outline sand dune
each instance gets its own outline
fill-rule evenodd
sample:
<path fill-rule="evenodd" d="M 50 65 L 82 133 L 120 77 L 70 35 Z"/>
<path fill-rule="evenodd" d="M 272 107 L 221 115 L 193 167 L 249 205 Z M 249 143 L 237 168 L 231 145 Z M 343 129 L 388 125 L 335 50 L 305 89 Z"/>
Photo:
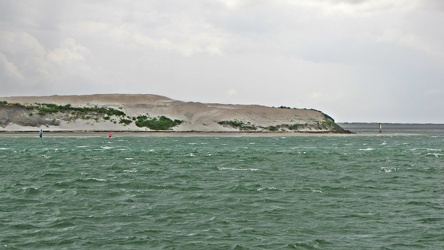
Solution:
<path fill-rule="evenodd" d="M 137 117 L 143 115 L 154 117 L 164 116 L 174 120 L 179 120 L 183 123 L 168 129 L 172 131 L 219 132 L 235 132 L 239 131 L 260 132 L 302 132 L 341 133 L 346 132 L 335 124 L 330 117 L 319 111 L 311 109 L 297 109 L 268 107 L 259 105 L 235 105 L 211 103 L 184 102 L 157 95 L 141 94 L 94 94 L 96 95 L 63 96 L 37 96 L 3 97 L 0 101 L 8 102 L 0 107 L 0 131 L 33 131 L 40 128 L 50 131 L 104 131 L 108 130 L 119 131 L 152 131 L 153 129 L 136 126 L 135 122 L 126 125 L 118 122 L 123 117 L 106 120 L 99 116 L 92 119 L 69 119 L 69 114 L 61 112 L 52 114 L 38 115 L 35 110 L 31 110 L 13 104 L 19 103 L 25 106 L 33 105 L 40 103 L 63 105 L 69 104 L 74 107 L 104 107 L 124 111 L 126 119 L 133 120 Z M 230 122 L 235 121 L 242 126 L 233 126 Z M 228 124 L 221 124 L 224 120 Z"/>

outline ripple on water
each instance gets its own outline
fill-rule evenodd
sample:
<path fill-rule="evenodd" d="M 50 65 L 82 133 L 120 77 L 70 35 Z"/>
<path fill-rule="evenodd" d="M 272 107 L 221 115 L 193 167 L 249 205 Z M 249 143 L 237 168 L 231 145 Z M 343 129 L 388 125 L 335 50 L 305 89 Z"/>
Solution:
<path fill-rule="evenodd" d="M 127 137 L 110 142 L 102 137 L 64 138 L 63 143 L 50 137 L 39 141 L 17 138 L 1 138 L 0 157 L 0 198 L 1 244 L 3 248 L 20 249 L 34 248 L 49 249 L 93 249 L 106 247 L 113 249 L 172 249 L 179 246 L 183 249 L 292 249 L 355 249 L 388 248 L 418 249 L 423 248 L 440 249 L 442 242 L 443 208 L 441 173 L 444 167 L 442 160 L 442 137 L 400 136 L 289 136 L 285 138 L 261 137 Z"/>

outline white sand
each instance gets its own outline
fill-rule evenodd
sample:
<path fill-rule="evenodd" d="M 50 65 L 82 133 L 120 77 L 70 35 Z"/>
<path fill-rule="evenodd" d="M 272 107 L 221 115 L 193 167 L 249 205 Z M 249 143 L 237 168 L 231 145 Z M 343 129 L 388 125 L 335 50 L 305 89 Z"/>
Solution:
<path fill-rule="evenodd" d="M 257 127 L 263 127 L 274 126 L 284 124 L 306 124 L 314 126 L 308 126 L 299 132 L 331 132 L 327 130 L 316 128 L 316 124 L 326 121 L 323 113 L 317 110 L 297 109 L 275 108 L 257 105 L 243 105 L 211 104 L 177 101 L 166 97 L 155 95 L 150 95 L 108 94 L 98 95 L 68 96 L 38 96 L 16 97 L 0 97 L 0 101 L 6 101 L 9 103 L 21 103 L 27 105 L 35 103 L 49 103 L 61 105 L 71 104 L 73 106 L 89 106 L 110 107 L 122 110 L 130 117 L 135 117 L 139 115 L 148 115 L 152 117 L 156 117 L 162 115 L 172 119 L 176 119 L 184 121 L 181 125 L 174 127 L 173 131 L 219 132 L 235 132 L 240 130 L 235 128 L 222 126 L 216 122 L 220 121 L 228 121 L 239 120 L 245 123 L 249 123 L 253 124 Z M 118 123 L 115 124 L 109 121 L 77 120 L 74 122 L 61 121 L 60 126 L 45 126 L 44 129 L 50 131 L 104 131 L 108 130 L 117 131 L 146 131 L 150 129 L 137 127 L 134 122 L 127 126 Z M 20 126 L 11 121 L 7 126 L 0 127 L 0 131 L 33 131 L 41 126 L 30 127 Z M 4 119 L 8 119 L 7 115 L 0 113 Z"/>

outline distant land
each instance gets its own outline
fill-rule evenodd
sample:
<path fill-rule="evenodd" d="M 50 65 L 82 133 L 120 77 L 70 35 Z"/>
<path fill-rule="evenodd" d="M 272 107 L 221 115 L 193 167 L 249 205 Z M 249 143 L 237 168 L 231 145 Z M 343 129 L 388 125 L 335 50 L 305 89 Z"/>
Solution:
<path fill-rule="evenodd" d="M 34 96 L 0 97 L 0 132 L 29 132 L 41 129 L 54 132 L 105 131 L 139 132 L 150 131 L 193 132 L 256 132 L 260 133 L 273 132 L 314 133 L 350 133 L 334 122 L 333 118 L 317 110 L 311 109 L 301 109 L 286 107 L 270 107 L 258 105 L 238 105 L 209 103 L 185 102 L 171 99 L 163 96 L 146 94 L 95 94 L 97 95 Z"/>
<path fill-rule="evenodd" d="M 363 122 L 341 122 L 337 124 L 345 129 L 355 133 L 379 133 L 379 124 L 381 124 L 381 133 L 407 133 L 411 132 L 413 133 L 419 131 L 444 131 L 444 124 L 426 123 L 383 123 L 371 122 L 367 123 Z"/>

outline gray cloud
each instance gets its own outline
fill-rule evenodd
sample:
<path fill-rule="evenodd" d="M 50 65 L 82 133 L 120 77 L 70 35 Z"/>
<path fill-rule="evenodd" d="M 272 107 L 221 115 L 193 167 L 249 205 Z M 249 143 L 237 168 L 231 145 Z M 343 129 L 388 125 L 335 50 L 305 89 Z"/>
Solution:
<path fill-rule="evenodd" d="M 150 93 L 163 95 L 182 100 L 208 102 L 247 103 L 321 109 L 340 121 L 433 122 L 444 122 L 444 111 L 435 108 L 443 105 L 444 31 L 438 28 L 443 22 L 441 1 L 325 0 L 259 0 L 180 1 L 162 0 L 140 1 L 56 1 L 46 0 L 28 1 L 0 1 L 0 96 L 19 95 L 81 94 L 102 93 Z"/>

